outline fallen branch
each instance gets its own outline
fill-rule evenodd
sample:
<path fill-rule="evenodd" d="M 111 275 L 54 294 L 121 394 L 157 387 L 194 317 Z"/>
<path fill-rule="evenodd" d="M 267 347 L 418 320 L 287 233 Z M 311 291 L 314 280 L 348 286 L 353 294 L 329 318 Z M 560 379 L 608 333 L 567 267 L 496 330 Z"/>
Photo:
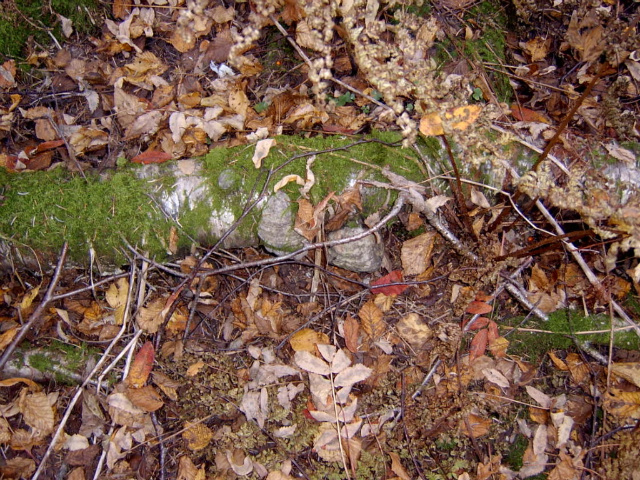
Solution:
<path fill-rule="evenodd" d="M 54 297 L 53 293 L 58 283 L 60 275 L 66 259 L 68 248 L 68 244 L 65 242 L 62 248 L 56 268 L 48 288 L 42 301 L 30 316 L 28 321 L 22 327 L 8 346 L 0 359 L 0 372 L 4 366 L 10 358 L 15 349 L 49 305 Z"/>

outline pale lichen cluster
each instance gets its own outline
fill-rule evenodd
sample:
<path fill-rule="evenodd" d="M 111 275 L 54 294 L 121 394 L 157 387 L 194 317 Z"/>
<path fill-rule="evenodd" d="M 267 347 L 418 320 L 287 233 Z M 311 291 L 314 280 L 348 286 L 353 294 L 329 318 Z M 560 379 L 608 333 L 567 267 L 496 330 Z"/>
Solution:
<path fill-rule="evenodd" d="M 296 41 L 311 52 L 308 76 L 317 101 L 322 102 L 330 79 L 337 45 L 344 41 L 359 71 L 373 89 L 378 91 L 388 108 L 379 107 L 376 113 L 380 116 L 390 115 L 401 130 L 408 144 L 414 141 L 418 131 L 417 118 L 424 112 L 444 112 L 449 108 L 466 104 L 471 93 L 467 77 L 439 72 L 432 50 L 436 41 L 444 36 L 435 17 L 410 13 L 410 7 L 419 7 L 422 0 L 346 0 L 317 0 L 307 1 L 257 0 L 246 27 L 234 37 L 235 44 L 230 51 L 230 63 L 238 68 L 254 60 L 247 52 L 260 36 L 262 29 L 279 17 L 296 25 Z"/>

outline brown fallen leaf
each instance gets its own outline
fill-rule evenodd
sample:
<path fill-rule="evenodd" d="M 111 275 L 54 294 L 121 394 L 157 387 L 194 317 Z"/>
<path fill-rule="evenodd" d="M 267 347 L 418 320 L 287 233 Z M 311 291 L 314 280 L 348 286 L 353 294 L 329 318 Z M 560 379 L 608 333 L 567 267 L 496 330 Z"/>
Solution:
<path fill-rule="evenodd" d="M 125 392 L 128 399 L 136 406 L 147 412 L 152 412 L 156 411 L 162 407 L 164 403 L 159 393 L 150 385 L 146 385 L 140 388 L 128 388 Z"/>
<path fill-rule="evenodd" d="M 363 331 L 367 334 L 372 341 L 378 340 L 384 333 L 386 329 L 386 325 L 383 320 L 383 312 L 377 307 L 373 301 L 370 300 L 362 306 L 358 314 L 360 318 Z"/>
<path fill-rule="evenodd" d="M 135 388 L 140 388 L 145 384 L 152 370 L 155 356 L 155 350 L 151 341 L 147 341 L 136 354 L 130 370 L 125 380 L 126 385 Z"/>

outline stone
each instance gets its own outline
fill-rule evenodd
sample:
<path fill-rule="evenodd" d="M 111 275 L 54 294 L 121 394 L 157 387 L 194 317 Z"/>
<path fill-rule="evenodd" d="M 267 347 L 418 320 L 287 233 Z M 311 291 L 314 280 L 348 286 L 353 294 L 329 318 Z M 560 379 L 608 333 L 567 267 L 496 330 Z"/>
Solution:
<path fill-rule="evenodd" d="M 328 262 L 333 265 L 341 268 L 357 272 L 372 272 L 378 270 L 381 266 L 384 253 L 384 245 L 376 240 L 375 236 L 371 234 L 361 239 L 351 242 L 334 246 L 329 248 L 327 253 L 328 257 Z M 328 240 L 338 240 L 354 236 L 365 231 L 364 227 L 345 227 L 328 235 Z"/>
<path fill-rule="evenodd" d="M 294 231 L 294 214 L 292 206 L 292 202 L 287 194 L 281 191 L 279 191 L 269 198 L 262 212 L 262 216 L 258 226 L 258 235 L 264 246 L 271 253 L 281 256 L 290 253 L 299 249 L 308 243 L 306 239 Z"/>

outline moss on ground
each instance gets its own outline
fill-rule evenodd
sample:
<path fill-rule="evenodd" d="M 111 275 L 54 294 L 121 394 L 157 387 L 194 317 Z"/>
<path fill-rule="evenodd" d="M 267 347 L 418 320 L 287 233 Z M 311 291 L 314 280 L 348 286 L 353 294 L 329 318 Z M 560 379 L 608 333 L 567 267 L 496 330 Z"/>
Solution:
<path fill-rule="evenodd" d="M 514 317 L 506 321 L 509 326 L 516 327 L 516 330 L 511 330 L 507 338 L 511 341 L 509 351 L 515 355 L 523 355 L 533 360 L 541 359 L 549 350 L 567 349 L 572 347 L 577 343 L 588 342 L 599 345 L 608 345 L 610 340 L 610 318 L 606 315 L 599 314 L 586 316 L 577 311 L 564 309 L 551 313 L 547 322 L 530 319 L 524 323 L 524 317 Z M 617 331 L 614 336 L 614 345 L 619 348 L 637 350 L 640 345 L 637 335 L 631 330 Z M 521 331 L 517 327 L 529 329 L 546 331 L 550 333 Z M 601 332 L 586 334 L 575 334 L 578 332 Z M 531 337 L 535 335 L 535 342 Z"/>
<path fill-rule="evenodd" d="M 74 32 L 83 33 L 89 33 L 100 27 L 96 22 L 101 22 L 104 15 L 98 8 L 98 2 L 94 0 L 51 0 L 47 2 L 37 2 L 30 0 L 6 0 L 0 4 L 0 54 L 12 58 L 23 58 L 25 54 L 25 46 L 28 41 L 41 45 L 49 45 L 52 41 L 51 34 L 59 41 L 63 39 L 60 22 L 56 16 L 57 13 L 73 21 Z"/>

